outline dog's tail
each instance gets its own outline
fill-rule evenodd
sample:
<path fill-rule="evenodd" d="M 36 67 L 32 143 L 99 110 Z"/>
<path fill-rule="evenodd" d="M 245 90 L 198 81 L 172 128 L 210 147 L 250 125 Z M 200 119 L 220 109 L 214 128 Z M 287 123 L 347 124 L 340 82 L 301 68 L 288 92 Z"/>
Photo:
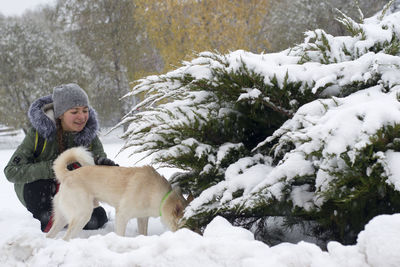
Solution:
<path fill-rule="evenodd" d="M 72 163 L 77 162 L 82 166 L 95 165 L 94 160 L 92 155 L 86 148 L 82 147 L 76 147 L 69 149 L 60 154 L 53 164 L 53 169 L 56 175 L 57 180 L 61 183 L 63 182 L 69 171 L 67 168 L 68 165 Z"/>

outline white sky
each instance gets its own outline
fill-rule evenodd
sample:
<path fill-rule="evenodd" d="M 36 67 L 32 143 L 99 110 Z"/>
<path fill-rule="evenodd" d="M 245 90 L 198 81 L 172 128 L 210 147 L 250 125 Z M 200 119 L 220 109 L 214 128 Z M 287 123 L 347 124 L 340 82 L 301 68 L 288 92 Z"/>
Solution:
<path fill-rule="evenodd" d="M 37 6 L 43 4 L 51 4 L 55 1 L 53 0 L 0 0 L 0 13 L 7 16 L 20 15 L 22 15 L 25 11 L 29 9 L 33 9 Z"/>

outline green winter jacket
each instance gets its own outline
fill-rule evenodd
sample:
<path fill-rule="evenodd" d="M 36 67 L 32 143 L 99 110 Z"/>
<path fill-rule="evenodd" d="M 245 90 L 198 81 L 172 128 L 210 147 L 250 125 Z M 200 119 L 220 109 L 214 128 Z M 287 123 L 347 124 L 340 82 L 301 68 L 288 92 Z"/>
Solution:
<path fill-rule="evenodd" d="M 4 170 L 5 175 L 8 180 L 13 183 L 17 195 L 22 204 L 25 206 L 25 202 L 23 196 L 24 185 L 31 182 L 42 179 L 56 179 L 51 166 L 59 154 L 59 150 L 56 135 L 56 130 L 55 123 L 52 118 L 47 116 L 48 109 L 44 109 L 42 103 L 34 102 L 30 108 L 29 115 L 33 127 L 28 130 L 25 137 L 12 156 Z M 97 135 L 97 119 L 95 111 L 89 108 L 89 119 L 87 125 L 80 133 L 64 133 L 63 139 L 66 148 L 80 146 L 84 146 L 91 150 L 94 157 L 106 157 L 103 147 Z M 35 139 L 37 133 L 45 139 L 47 143 L 43 147 L 43 151 L 36 157 L 34 156 L 35 146 Z M 49 102 L 52 103 L 51 96 L 47 96 L 47 98 L 43 98 L 45 103 Z M 39 107 L 35 109 L 34 103 Z M 46 121 L 47 125 L 42 122 Z"/>

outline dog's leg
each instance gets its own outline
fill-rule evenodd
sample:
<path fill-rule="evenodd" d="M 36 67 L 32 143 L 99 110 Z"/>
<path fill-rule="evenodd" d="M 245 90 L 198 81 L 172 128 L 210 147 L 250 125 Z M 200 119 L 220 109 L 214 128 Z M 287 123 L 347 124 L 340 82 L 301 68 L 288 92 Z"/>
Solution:
<path fill-rule="evenodd" d="M 68 222 L 68 228 L 66 233 L 63 239 L 67 241 L 72 238 L 76 237 L 81 230 L 82 230 L 86 223 L 90 220 L 93 209 L 93 199 L 88 195 L 82 191 L 74 189 L 67 192 L 69 198 L 65 197 L 63 205 L 61 207 L 63 208 L 63 212 L 66 213 Z"/>
<path fill-rule="evenodd" d="M 56 236 L 63 228 L 67 223 L 67 222 L 64 216 L 61 211 L 60 204 L 59 206 L 60 199 L 59 201 L 60 194 L 56 194 L 53 200 L 53 214 L 52 218 L 53 222 L 52 226 L 50 230 L 46 235 L 46 237 L 51 238 L 55 238 Z"/>
<path fill-rule="evenodd" d="M 64 237 L 62 238 L 66 241 L 68 241 L 72 238 L 76 237 L 81 230 L 82 230 L 85 225 L 90 219 L 91 215 L 89 211 L 88 216 L 81 216 L 73 218 L 69 223 L 67 231 Z"/>
<path fill-rule="evenodd" d="M 138 230 L 139 234 L 143 235 L 147 235 L 148 227 L 148 219 L 150 218 L 146 217 L 142 217 L 144 218 L 137 218 L 137 220 Z"/>
<path fill-rule="evenodd" d="M 55 211 L 53 216 L 54 220 L 53 224 L 50 230 L 47 234 L 46 237 L 51 238 L 55 238 L 58 233 L 67 225 L 67 222 L 64 217 L 59 211 Z"/>
<path fill-rule="evenodd" d="M 127 215 L 122 212 L 118 212 L 120 211 L 116 210 L 116 213 L 115 218 L 116 216 L 115 225 L 115 231 L 117 235 L 123 236 L 125 235 L 126 229 L 127 224 L 131 217 L 125 216 Z"/>

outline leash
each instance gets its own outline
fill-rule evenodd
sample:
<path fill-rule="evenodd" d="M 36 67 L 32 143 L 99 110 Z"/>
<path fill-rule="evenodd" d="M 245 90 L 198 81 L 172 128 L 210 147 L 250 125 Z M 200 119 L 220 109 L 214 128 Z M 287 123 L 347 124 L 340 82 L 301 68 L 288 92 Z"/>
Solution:
<path fill-rule="evenodd" d="M 160 217 L 162 217 L 162 208 L 165 201 L 172 192 L 173 190 L 171 189 L 170 191 L 165 194 L 160 204 L 159 211 Z"/>

